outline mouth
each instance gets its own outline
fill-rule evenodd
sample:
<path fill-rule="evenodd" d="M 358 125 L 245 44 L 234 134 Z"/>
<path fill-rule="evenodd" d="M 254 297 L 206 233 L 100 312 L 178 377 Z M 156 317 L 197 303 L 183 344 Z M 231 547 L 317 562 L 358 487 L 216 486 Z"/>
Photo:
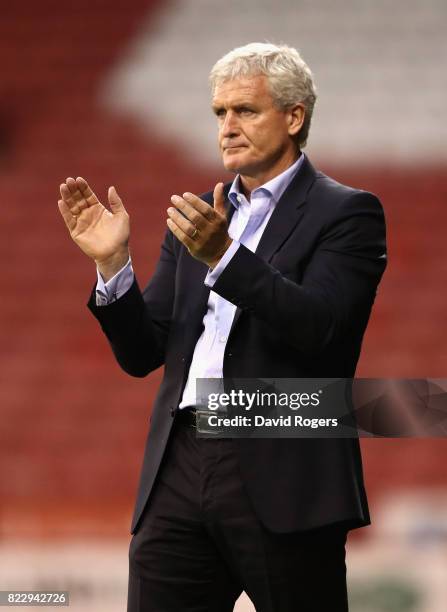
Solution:
<path fill-rule="evenodd" d="M 223 150 L 226 151 L 238 149 L 242 148 L 246 148 L 246 145 L 235 145 L 237 146 L 232 146 L 224 147 Z"/>

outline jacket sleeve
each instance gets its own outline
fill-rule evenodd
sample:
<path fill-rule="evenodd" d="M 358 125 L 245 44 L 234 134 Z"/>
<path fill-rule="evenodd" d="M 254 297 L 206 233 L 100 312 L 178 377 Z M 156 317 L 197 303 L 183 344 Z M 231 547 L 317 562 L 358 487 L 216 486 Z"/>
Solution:
<path fill-rule="evenodd" d="M 129 374 L 138 377 L 144 377 L 150 372 L 164 364 L 165 354 L 173 310 L 176 267 L 176 260 L 171 232 L 167 231 L 161 249 L 161 253 L 154 273 L 147 287 L 141 292 L 136 278 L 128 291 L 116 301 L 106 306 L 96 306 L 96 284 L 87 305 L 90 310 L 97 319 L 111 346 L 118 363 Z"/>
<path fill-rule="evenodd" d="M 241 245 L 213 286 L 214 291 L 234 304 L 258 317 L 280 334 L 284 341 L 298 349 L 317 354 L 349 332 L 350 325 L 365 314 L 367 320 L 375 295 L 377 286 L 386 265 L 385 224 L 381 204 L 375 196 L 366 192 L 356 192 L 344 200 L 338 207 L 337 211 L 323 228 L 318 243 L 307 264 L 299 284 L 282 275 L 280 271 Z"/>

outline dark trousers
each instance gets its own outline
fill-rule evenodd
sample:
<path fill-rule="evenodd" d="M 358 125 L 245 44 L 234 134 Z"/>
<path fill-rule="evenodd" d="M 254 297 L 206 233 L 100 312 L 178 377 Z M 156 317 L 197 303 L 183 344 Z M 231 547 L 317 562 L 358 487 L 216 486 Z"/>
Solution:
<path fill-rule="evenodd" d="M 267 530 L 256 517 L 241 480 L 238 462 L 231 439 L 197 439 L 195 428 L 176 422 L 150 500 L 144 512 L 139 528 L 131 540 L 129 555 L 129 573 L 128 612 L 231 612 L 240 593 L 245 590 L 258 612 L 344 612 L 348 611 L 345 557 L 346 530 L 331 526 L 308 532 L 278 534 Z M 281 499 L 278 499 L 278 512 L 281 513 Z"/>

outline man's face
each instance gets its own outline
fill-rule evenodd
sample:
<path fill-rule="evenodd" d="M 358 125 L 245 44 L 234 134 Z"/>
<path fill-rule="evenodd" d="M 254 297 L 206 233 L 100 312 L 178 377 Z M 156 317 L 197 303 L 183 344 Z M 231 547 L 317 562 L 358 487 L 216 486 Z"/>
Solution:
<path fill-rule="evenodd" d="M 274 176 L 276 167 L 281 171 L 285 159 L 292 161 L 296 149 L 291 137 L 292 133 L 296 133 L 296 119 L 291 112 L 278 109 L 274 104 L 269 88 L 267 77 L 263 75 L 239 78 L 222 82 L 215 88 L 212 105 L 213 110 L 217 117 L 219 130 L 218 139 L 224 165 L 226 170 L 255 178 L 268 175 Z"/>

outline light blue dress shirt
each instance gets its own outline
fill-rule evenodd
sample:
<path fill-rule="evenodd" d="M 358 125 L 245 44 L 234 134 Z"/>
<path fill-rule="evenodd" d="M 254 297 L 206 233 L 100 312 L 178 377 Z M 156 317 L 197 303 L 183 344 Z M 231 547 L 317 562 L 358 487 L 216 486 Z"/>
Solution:
<path fill-rule="evenodd" d="M 228 196 L 235 209 L 229 227 L 228 232 L 233 241 L 215 268 L 209 271 L 204 282 L 211 289 L 241 244 L 253 252 L 255 251 L 274 209 L 282 195 L 300 168 L 304 159 L 303 153 L 297 161 L 282 173 L 251 192 L 250 201 L 246 199 L 240 188 L 240 178 L 238 174 L 232 183 Z M 196 406 L 196 378 L 222 378 L 225 347 L 237 307 L 210 289 L 207 312 L 203 320 L 204 329 L 196 344 L 186 384 L 179 407 Z M 123 295 L 133 283 L 134 274 L 130 258 L 128 264 L 105 284 L 99 271 L 97 272 L 96 301 L 98 306 L 109 304 Z"/>

